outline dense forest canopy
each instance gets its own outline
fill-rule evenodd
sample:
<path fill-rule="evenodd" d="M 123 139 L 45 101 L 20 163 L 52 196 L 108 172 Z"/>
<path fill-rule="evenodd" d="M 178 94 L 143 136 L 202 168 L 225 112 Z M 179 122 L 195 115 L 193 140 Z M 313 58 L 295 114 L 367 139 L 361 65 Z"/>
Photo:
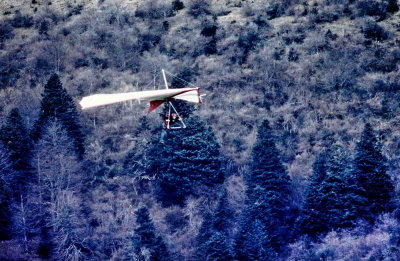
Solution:
<path fill-rule="evenodd" d="M 4 0 L 0 2 L 0 260 L 400 260 L 399 192 L 400 156 L 400 14 L 398 0 L 251 0 L 22 0 L 18 1 Z M 182 102 L 174 103 L 188 125 L 187 129 L 169 130 L 164 144 L 159 143 L 165 107 L 147 115 L 146 103 L 128 102 L 82 111 L 77 104 L 82 97 L 98 93 L 115 93 L 159 89 L 164 87 L 161 69 L 175 73 L 167 77 L 171 88 L 183 88 L 189 82 L 202 89 L 204 103 L 195 106 Z"/>

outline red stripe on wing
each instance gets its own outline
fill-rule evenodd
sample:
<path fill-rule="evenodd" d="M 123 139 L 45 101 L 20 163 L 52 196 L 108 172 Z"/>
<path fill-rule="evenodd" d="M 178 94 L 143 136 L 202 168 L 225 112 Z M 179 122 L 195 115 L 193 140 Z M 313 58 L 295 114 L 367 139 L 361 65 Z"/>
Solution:
<path fill-rule="evenodd" d="M 148 112 L 149 113 L 156 109 L 158 107 L 166 101 L 164 100 L 152 100 L 154 101 L 150 101 L 150 106 Z"/>

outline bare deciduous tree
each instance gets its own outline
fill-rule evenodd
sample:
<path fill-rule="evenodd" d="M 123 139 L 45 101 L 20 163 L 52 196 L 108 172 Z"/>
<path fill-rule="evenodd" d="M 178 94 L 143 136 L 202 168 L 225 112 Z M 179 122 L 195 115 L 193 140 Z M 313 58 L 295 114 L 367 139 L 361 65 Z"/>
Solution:
<path fill-rule="evenodd" d="M 81 184 L 80 164 L 74 152 L 73 144 L 60 123 L 56 121 L 49 124 L 42 139 L 38 142 L 36 152 L 35 158 L 38 176 L 38 191 L 42 205 L 43 216 L 45 217 L 46 225 L 51 228 L 55 238 L 54 239 L 57 257 L 66 260 L 80 260 L 83 256 L 82 251 L 84 247 L 84 228 L 79 209 L 82 202 L 78 195 Z"/>

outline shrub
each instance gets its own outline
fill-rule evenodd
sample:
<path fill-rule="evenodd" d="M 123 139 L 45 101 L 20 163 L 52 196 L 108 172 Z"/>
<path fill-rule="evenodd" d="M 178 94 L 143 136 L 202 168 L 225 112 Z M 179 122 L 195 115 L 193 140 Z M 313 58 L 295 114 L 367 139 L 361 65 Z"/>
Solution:
<path fill-rule="evenodd" d="M 23 246 L 22 246 L 17 242 L 13 240 L 11 241 L 0 241 L 0 259 L 3 260 L 26 260 L 26 256 L 24 253 Z"/>
<path fill-rule="evenodd" d="M 375 81 L 373 85 L 374 92 L 395 92 L 400 91 L 400 83 L 395 81 L 384 81 L 380 79 L 379 79 Z"/>
<path fill-rule="evenodd" d="M 399 11 L 399 7 L 397 3 L 397 0 L 388 0 L 388 4 L 387 11 L 391 13 L 395 13 L 395 12 Z"/>
<path fill-rule="evenodd" d="M 360 0 L 356 5 L 357 10 L 359 16 L 366 16 L 364 15 L 373 16 L 378 16 L 382 17 L 386 16 L 386 12 L 388 11 L 388 2 L 380 0 L 376 1 L 372 0 Z"/>
<path fill-rule="evenodd" d="M 293 62 L 298 61 L 299 57 L 299 55 L 296 50 L 295 50 L 292 48 L 290 48 L 288 55 L 288 61 Z"/>
<path fill-rule="evenodd" d="M 172 6 L 171 6 L 167 4 L 163 1 L 155 0 L 157 1 L 145 1 L 140 3 L 135 13 L 135 16 L 144 19 L 159 19 L 171 16 L 173 14 L 172 10 Z"/>
<path fill-rule="evenodd" d="M 361 31 L 364 35 L 366 38 L 371 39 L 378 41 L 380 41 L 385 40 L 389 38 L 389 34 L 386 32 L 384 28 L 377 24 L 374 20 L 368 19 L 363 22 Z"/>
<path fill-rule="evenodd" d="M 257 46 L 261 39 L 260 36 L 258 28 L 254 23 L 250 23 L 244 28 L 243 29 L 239 36 L 238 41 L 238 47 L 242 50 L 243 54 L 243 57 L 241 57 L 241 63 L 244 63 L 246 59 L 249 52 Z"/>
<path fill-rule="evenodd" d="M 185 228 L 188 224 L 188 219 L 182 211 L 178 209 L 170 212 L 166 214 L 165 219 L 165 221 L 168 225 L 169 229 L 171 233 L 174 233 Z"/>
<path fill-rule="evenodd" d="M 48 30 L 49 32 L 50 26 L 52 22 L 51 20 L 47 18 L 43 18 L 43 19 L 38 20 L 36 26 L 38 30 L 39 34 L 43 35 L 47 35 Z"/>
<path fill-rule="evenodd" d="M 399 53 L 395 51 L 388 51 L 382 48 L 377 48 L 373 50 L 371 51 L 373 52 L 366 52 L 361 58 L 361 64 L 362 68 L 366 71 L 375 72 L 373 71 L 387 72 L 391 72 L 396 70 L 397 66 L 396 62 L 400 57 Z"/>
<path fill-rule="evenodd" d="M 322 9 L 324 10 L 319 11 L 317 15 L 315 17 L 315 23 L 330 23 L 337 20 L 340 16 L 340 14 L 335 10 L 330 10 Z"/>
<path fill-rule="evenodd" d="M 5 22 L 0 24 L 0 43 L 1 43 L 7 39 L 11 39 L 14 36 L 13 31 L 13 27 L 7 22 Z"/>
<path fill-rule="evenodd" d="M 157 34 L 158 33 L 154 31 L 152 32 L 150 31 L 140 35 L 140 39 L 141 51 L 149 51 L 159 43 L 161 39 L 161 35 Z"/>
<path fill-rule="evenodd" d="M 217 52 L 217 44 L 215 39 L 212 39 L 211 41 L 206 44 L 204 51 L 206 55 L 210 55 L 218 53 Z"/>
<path fill-rule="evenodd" d="M 24 64 L 19 58 L 17 53 L 16 52 L 12 52 L 8 55 L 4 55 L 0 56 L 0 90 L 9 86 L 16 82 L 20 76 L 20 71 L 22 68 Z"/>
<path fill-rule="evenodd" d="M 182 3 L 180 0 L 174 0 L 172 3 L 172 8 L 174 11 L 178 11 L 184 9 L 185 5 L 184 7 L 183 1 Z"/>
<path fill-rule="evenodd" d="M 210 0 L 192 0 L 188 2 L 188 14 L 196 18 L 202 15 L 210 14 Z"/>
<path fill-rule="evenodd" d="M 102 69 L 107 69 L 109 67 L 109 63 L 107 59 L 105 59 L 94 56 L 92 59 L 93 64 L 98 67 Z"/>
<path fill-rule="evenodd" d="M 208 23 L 206 24 L 205 24 L 201 32 L 202 35 L 206 37 L 211 37 L 215 35 L 218 28 L 217 25 L 216 25 L 212 23 Z"/>
<path fill-rule="evenodd" d="M 242 6 L 241 11 L 243 16 L 248 17 L 254 16 L 256 11 L 253 7 L 253 5 L 251 5 L 248 3 L 247 3 Z"/>
<path fill-rule="evenodd" d="M 282 1 L 277 0 L 269 2 L 265 10 L 268 17 L 268 19 L 273 19 L 281 16 L 284 15 L 285 12 L 289 5 L 286 1 Z"/>
<path fill-rule="evenodd" d="M 10 20 L 11 25 L 16 28 L 29 28 L 33 26 L 34 24 L 34 22 L 33 17 L 27 15 L 23 15 L 18 11 L 13 19 Z"/>
<path fill-rule="evenodd" d="M 82 4 L 80 4 L 72 7 L 71 8 L 71 9 L 69 13 L 66 15 L 69 17 L 76 15 L 82 14 L 81 13 L 84 7 Z"/>
<path fill-rule="evenodd" d="M 256 17 L 253 22 L 259 26 L 260 27 L 269 27 L 269 25 L 265 19 L 260 15 Z"/>
<path fill-rule="evenodd" d="M 282 34 L 282 39 L 285 43 L 285 44 L 289 45 L 293 43 L 301 44 L 303 43 L 305 38 L 306 38 L 305 30 L 300 26 L 296 27 L 291 26 L 287 28 L 282 28 L 279 33 L 281 36 Z"/>

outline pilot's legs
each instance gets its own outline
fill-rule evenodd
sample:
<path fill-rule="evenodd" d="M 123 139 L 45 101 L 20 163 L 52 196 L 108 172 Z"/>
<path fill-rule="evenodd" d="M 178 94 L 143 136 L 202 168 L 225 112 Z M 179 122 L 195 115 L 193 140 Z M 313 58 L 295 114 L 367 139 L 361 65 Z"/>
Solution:
<path fill-rule="evenodd" d="M 160 138 L 160 142 L 161 144 L 165 144 L 165 137 L 167 136 L 167 132 L 166 129 L 162 129 Z"/>

